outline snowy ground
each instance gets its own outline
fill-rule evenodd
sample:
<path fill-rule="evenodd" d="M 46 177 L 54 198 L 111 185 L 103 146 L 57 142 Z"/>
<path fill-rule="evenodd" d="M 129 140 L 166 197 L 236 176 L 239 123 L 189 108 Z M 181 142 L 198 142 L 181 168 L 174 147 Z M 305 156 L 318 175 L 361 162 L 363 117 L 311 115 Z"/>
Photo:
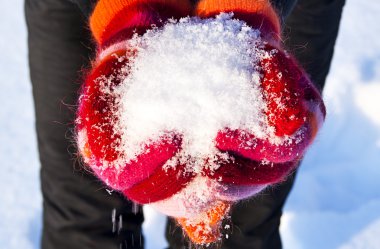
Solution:
<path fill-rule="evenodd" d="M 281 229 L 285 247 L 289 249 L 334 249 L 373 249 L 380 248 L 380 193 L 379 189 L 380 167 L 380 48 L 379 27 L 380 2 L 374 0 L 368 1 L 350 0 L 345 8 L 342 25 L 332 68 L 325 91 L 325 97 L 328 109 L 328 118 L 317 142 L 310 151 L 299 173 L 296 185 L 288 202 Z M 0 22 L 0 50 L 2 55 L 0 59 L 0 107 L 0 158 L 2 169 L 0 187 L 2 191 L 0 198 L 0 248 L 9 249 L 38 249 L 41 224 L 41 197 L 39 192 L 38 173 L 39 168 L 33 123 L 34 119 L 30 86 L 27 69 L 26 32 L 23 17 L 23 8 L 21 0 L 8 1 L 0 0 L 3 10 Z M 148 249 L 163 248 L 165 242 L 163 238 L 163 225 L 164 218 L 151 210 L 146 210 L 145 232 L 148 239 Z"/>

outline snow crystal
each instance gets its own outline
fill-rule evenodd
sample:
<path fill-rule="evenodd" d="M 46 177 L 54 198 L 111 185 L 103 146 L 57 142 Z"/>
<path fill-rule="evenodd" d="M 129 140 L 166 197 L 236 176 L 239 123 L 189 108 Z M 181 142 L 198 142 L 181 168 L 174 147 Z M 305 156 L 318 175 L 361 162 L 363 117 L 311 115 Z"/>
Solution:
<path fill-rule="evenodd" d="M 199 215 L 209 209 L 210 205 L 216 201 L 216 189 L 219 187 L 217 183 L 205 177 L 197 176 L 183 189 L 171 197 L 167 199 L 152 203 L 150 205 L 161 212 L 175 217 L 192 218 L 194 223 L 199 220 L 194 220 L 194 218 L 201 219 L 205 217 Z"/>
<path fill-rule="evenodd" d="M 376 110 L 371 108 L 380 106 L 379 98 L 372 98 L 379 92 L 369 91 L 372 84 L 379 85 L 380 73 L 380 46 L 378 18 L 380 11 L 380 1 L 366 1 L 354 0 L 345 6 L 341 27 L 330 75 L 325 92 L 328 102 L 329 118 L 315 145 L 311 148 L 298 176 L 291 197 L 287 202 L 286 212 L 281 224 L 286 226 L 286 217 L 290 214 L 294 215 L 288 225 L 281 230 L 285 248 L 297 249 L 302 248 L 312 249 L 317 248 L 373 249 L 378 248 L 380 230 L 379 213 L 380 207 L 378 186 L 380 153 L 380 127 Z M 3 49 L 0 72 L 8 77 L 0 83 L 5 91 L 1 92 L 2 107 L 0 111 L 1 131 L 0 157 L 2 161 L 2 174 L 1 189 L 8 189 L 0 197 L 0 212 L 2 216 L 0 223 L 0 243 L 2 248 L 13 249 L 17 248 L 32 249 L 40 248 L 39 243 L 42 220 L 40 214 L 42 208 L 38 178 L 39 166 L 34 131 L 34 118 L 31 97 L 31 92 L 26 65 L 26 31 L 22 16 L 23 0 L 9 1 L 3 0 L 2 5 L 4 10 L 0 24 L 4 39 L 0 39 L 0 45 Z M 144 220 L 145 245 L 147 249 L 168 247 L 164 235 L 166 217 L 157 214 L 150 206 L 144 206 Z M 369 83 L 359 76 L 362 66 L 367 70 L 370 66 L 362 64 L 365 59 L 374 61 L 375 74 Z M 362 92 L 352 88 L 356 84 L 366 90 Z M 350 212 L 343 211 L 342 207 L 349 208 Z M 365 71 L 364 75 L 367 79 L 370 75 Z"/>
<path fill-rule="evenodd" d="M 115 207 L 112 211 L 111 217 L 112 223 L 112 232 L 114 233 L 116 230 L 116 211 Z"/>
<path fill-rule="evenodd" d="M 178 21 L 171 21 L 160 29 L 154 28 L 142 36 L 136 36 L 127 43 L 137 49 L 137 56 L 131 59 L 131 63 L 128 67 L 128 74 L 121 85 L 113 89 L 119 98 L 117 112 L 118 116 L 117 133 L 122 135 L 120 151 L 124 152 L 127 162 L 143 151 L 145 143 L 157 141 L 162 137 L 175 133 L 182 134 L 182 149 L 176 160 L 182 161 L 191 159 L 191 170 L 198 173 L 204 165 L 205 160 L 223 156 L 215 147 L 214 141 L 218 132 L 228 127 L 232 129 L 244 129 L 259 138 L 270 138 L 273 129 L 269 128 L 264 112 L 266 107 L 260 87 L 260 75 L 258 71 L 258 62 L 260 58 L 272 56 L 260 49 L 263 43 L 260 37 L 260 32 L 246 25 L 246 23 L 232 18 L 232 14 L 222 14 L 213 19 L 185 18 Z"/>

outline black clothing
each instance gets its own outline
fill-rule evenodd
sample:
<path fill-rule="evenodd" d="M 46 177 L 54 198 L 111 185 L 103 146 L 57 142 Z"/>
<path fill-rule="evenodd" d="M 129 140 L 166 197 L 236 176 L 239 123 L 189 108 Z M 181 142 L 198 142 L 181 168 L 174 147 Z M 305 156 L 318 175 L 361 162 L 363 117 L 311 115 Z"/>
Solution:
<path fill-rule="evenodd" d="M 315 85 L 321 90 L 323 89 L 327 75 L 329 71 L 339 27 L 342 11 L 346 0 L 299 0 L 290 16 L 286 20 L 283 37 L 285 45 L 291 53 L 295 56 L 306 71 L 310 76 Z"/>
<path fill-rule="evenodd" d="M 79 7 L 82 12 L 86 17 L 90 16 L 91 13 L 95 5 L 98 0 L 68 0 L 71 2 L 75 3 Z"/>
<path fill-rule="evenodd" d="M 138 243 L 143 243 L 141 232 L 141 225 L 143 221 L 143 216 L 141 210 L 135 214 L 132 212 L 133 206 L 117 193 L 108 194 L 103 184 L 80 164 L 76 154 L 73 136 L 73 121 L 75 117 L 75 111 L 81 79 L 81 71 L 88 63 L 93 51 L 89 33 L 86 26 L 87 22 L 76 6 L 68 1 L 60 0 L 29 0 L 25 1 L 27 23 L 29 34 L 28 39 L 29 51 L 30 73 L 32 82 L 36 116 L 36 123 L 38 146 L 41 164 L 41 185 L 43 197 L 43 226 L 42 249 L 118 249 L 120 244 L 128 244 L 128 248 L 141 248 Z M 112 221 L 112 210 L 116 208 L 115 226 Z M 122 217 L 122 227 L 119 231 L 120 214 Z"/>
<path fill-rule="evenodd" d="M 141 225 L 144 219 L 140 208 L 133 211 L 133 205 L 118 193 L 108 194 L 103 184 L 79 163 L 73 139 L 73 123 L 82 74 L 95 50 L 89 32 L 86 19 L 94 5 L 95 0 L 25 0 L 26 17 L 29 34 L 28 38 L 30 70 L 36 114 L 36 125 L 41 166 L 41 185 L 44 201 L 42 249 L 99 249 L 142 248 L 144 241 L 141 234 Z M 287 47 L 300 61 L 318 87 L 322 89 L 330 65 L 344 0 L 300 0 L 286 22 L 284 41 Z M 284 202 L 293 184 L 294 177 L 290 177 L 286 182 L 270 189 L 249 201 L 244 201 L 236 206 L 232 213 L 233 232 L 223 244 L 221 249 L 281 249 L 281 242 L 278 228 Z M 170 221 L 166 233 L 171 249 L 186 248 L 187 244 L 182 238 L 182 231 Z M 294 4 L 293 0 L 273 0 L 274 4 L 284 18 Z M 114 208 L 116 210 L 115 223 L 111 222 Z"/>

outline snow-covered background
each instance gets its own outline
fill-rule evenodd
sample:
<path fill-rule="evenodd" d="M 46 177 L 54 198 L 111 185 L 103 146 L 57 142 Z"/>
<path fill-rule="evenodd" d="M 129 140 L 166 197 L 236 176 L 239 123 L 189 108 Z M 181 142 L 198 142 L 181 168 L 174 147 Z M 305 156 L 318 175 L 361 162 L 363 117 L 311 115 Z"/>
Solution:
<path fill-rule="evenodd" d="M 345 8 L 333 63 L 324 94 L 328 109 L 328 117 L 318 140 L 309 152 L 302 166 L 295 186 L 287 204 L 281 228 L 285 248 L 290 249 L 380 249 L 380 79 L 380 2 L 376 0 L 365 1 L 349 0 Z M 39 167 L 34 130 L 34 118 L 30 84 L 28 76 L 26 41 L 26 29 L 24 21 L 22 0 L 0 1 L 3 10 L 0 19 L 0 147 L 1 176 L 0 180 L 0 248 L 9 249 L 38 249 L 41 224 L 41 199 L 38 176 Z M 145 232 L 148 242 L 147 249 L 163 248 L 165 244 L 163 236 L 164 217 L 146 208 Z"/>

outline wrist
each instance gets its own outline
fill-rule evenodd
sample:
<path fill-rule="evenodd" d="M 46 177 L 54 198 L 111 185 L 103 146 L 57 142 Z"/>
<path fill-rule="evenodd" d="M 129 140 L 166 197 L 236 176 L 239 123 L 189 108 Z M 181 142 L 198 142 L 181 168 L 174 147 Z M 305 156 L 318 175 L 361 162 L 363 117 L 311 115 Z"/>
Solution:
<path fill-rule="evenodd" d="M 166 20 L 170 18 L 178 18 L 184 16 L 190 15 L 191 11 L 191 7 L 189 2 L 181 0 L 100 0 L 97 4 L 90 18 L 90 27 L 94 37 L 98 44 L 102 47 L 107 46 L 122 39 L 130 38 L 135 32 L 140 33 L 144 32 L 153 25 L 159 26 Z"/>

